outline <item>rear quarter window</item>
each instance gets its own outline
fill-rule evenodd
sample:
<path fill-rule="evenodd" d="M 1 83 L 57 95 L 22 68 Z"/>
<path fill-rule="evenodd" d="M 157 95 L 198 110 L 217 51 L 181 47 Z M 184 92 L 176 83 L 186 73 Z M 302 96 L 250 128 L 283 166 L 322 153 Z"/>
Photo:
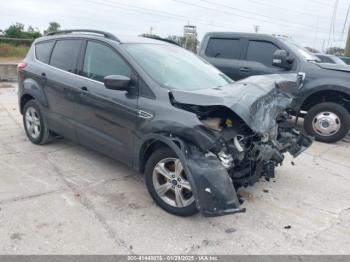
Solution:
<path fill-rule="evenodd" d="M 54 44 L 54 41 L 50 41 L 48 42 L 44 42 L 38 43 L 35 45 L 35 49 L 36 59 L 37 59 L 42 62 L 48 64 L 49 62 L 51 51 Z"/>
<path fill-rule="evenodd" d="M 208 44 L 205 53 L 208 57 L 222 58 L 229 59 L 239 59 L 240 55 L 240 39 L 222 38 L 210 38 L 208 42 Z"/>
<path fill-rule="evenodd" d="M 81 48 L 82 40 L 74 39 L 68 39 L 66 40 L 58 40 L 55 45 L 51 55 L 50 64 L 51 65 L 57 68 L 73 73 L 75 73 L 76 67 L 77 67 L 77 63 Z"/>

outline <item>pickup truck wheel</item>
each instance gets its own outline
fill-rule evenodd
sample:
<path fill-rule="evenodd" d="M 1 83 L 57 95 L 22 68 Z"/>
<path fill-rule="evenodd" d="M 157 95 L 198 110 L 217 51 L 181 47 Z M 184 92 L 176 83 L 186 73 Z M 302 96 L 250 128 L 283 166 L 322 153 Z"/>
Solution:
<path fill-rule="evenodd" d="M 310 135 L 314 136 L 316 140 L 323 142 L 330 143 L 338 141 L 345 137 L 348 133 L 350 128 L 350 117 L 349 113 L 345 108 L 338 104 L 330 102 L 327 102 L 316 105 L 309 110 L 304 120 L 304 127 L 306 132 Z"/>
<path fill-rule="evenodd" d="M 23 122 L 26 134 L 30 141 L 35 144 L 46 144 L 52 141 L 52 136 L 48 128 L 47 123 L 41 111 L 39 104 L 34 100 L 29 100 L 25 105 L 23 111 Z"/>
<path fill-rule="evenodd" d="M 145 177 L 147 189 L 154 200 L 161 208 L 170 213 L 179 216 L 190 216 L 198 213 L 194 197 L 192 193 L 191 187 L 180 161 L 174 152 L 168 148 L 162 148 L 153 153 L 147 162 L 145 169 Z"/>

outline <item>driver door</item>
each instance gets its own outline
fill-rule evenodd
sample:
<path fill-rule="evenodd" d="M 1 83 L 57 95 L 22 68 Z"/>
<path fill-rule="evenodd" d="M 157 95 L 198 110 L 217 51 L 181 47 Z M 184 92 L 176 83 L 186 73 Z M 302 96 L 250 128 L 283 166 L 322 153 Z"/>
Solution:
<path fill-rule="evenodd" d="M 271 74 L 280 73 L 281 69 L 272 65 L 273 58 L 274 52 L 280 48 L 273 43 L 268 41 L 262 40 L 258 40 L 246 39 L 245 44 L 246 48 L 243 60 L 239 61 L 238 71 L 237 76 L 238 74 L 238 79 L 242 79 L 250 76 L 257 75 Z"/>
<path fill-rule="evenodd" d="M 84 145 L 99 151 L 127 164 L 131 165 L 133 157 L 134 137 L 134 131 L 138 117 L 137 102 L 138 98 L 137 91 L 133 94 L 126 91 L 120 91 L 107 89 L 104 85 L 103 80 L 105 76 L 114 75 L 121 75 L 133 78 L 133 70 L 129 65 L 119 54 L 116 50 L 103 42 L 92 40 L 88 40 L 85 44 L 85 51 L 81 60 L 80 83 L 80 101 L 77 105 L 76 119 L 77 133 L 79 142 Z M 133 89 L 137 90 L 137 86 Z"/>

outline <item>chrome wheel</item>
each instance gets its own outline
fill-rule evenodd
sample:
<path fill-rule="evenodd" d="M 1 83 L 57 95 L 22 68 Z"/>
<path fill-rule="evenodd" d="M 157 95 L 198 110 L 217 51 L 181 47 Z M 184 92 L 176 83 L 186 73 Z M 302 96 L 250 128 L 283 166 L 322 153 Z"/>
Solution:
<path fill-rule="evenodd" d="M 194 198 L 192 192 L 190 184 L 184 171 L 181 163 L 179 159 L 175 158 L 165 158 L 158 162 L 155 166 L 153 170 L 152 178 L 154 187 L 157 194 L 163 201 L 169 205 L 174 207 L 181 208 L 186 207 L 190 205 L 194 202 Z"/>
<path fill-rule="evenodd" d="M 321 112 L 315 116 L 312 122 L 312 126 L 315 132 L 320 135 L 323 136 L 329 136 L 333 135 L 339 131 L 341 127 L 341 123 L 340 119 L 335 113 L 331 112 Z"/>
<path fill-rule="evenodd" d="M 25 115 L 25 122 L 27 131 L 30 136 L 34 139 L 36 139 L 40 136 L 41 132 L 40 116 L 35 108 L 30 106 L 30 107 L 27 108 Z"/>

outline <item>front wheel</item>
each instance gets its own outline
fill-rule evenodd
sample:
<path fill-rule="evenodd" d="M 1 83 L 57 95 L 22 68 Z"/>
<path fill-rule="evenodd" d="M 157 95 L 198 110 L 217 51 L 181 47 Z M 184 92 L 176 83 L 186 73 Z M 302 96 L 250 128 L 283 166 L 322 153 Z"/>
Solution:
<path fill-rule="evenodd" d="M 304 119 L 304 127 L 306 132 L 310 135 L 314 136 L 316 140 L 323 142 L 329 143 L 336 142 L 344 138 L 348 134 L 350 127 L 350 119 L 349 112 L 342 106 L 338 104 L 330 102 L 325 102 L 316 105 L 310 109 Z"/>
<path fill-rule="evenodd" d="M 153 153 L 147 162 L 145 169 L 145 177 L 147 189 L 154 200 L 161 208 L 170 213 L 180 216 L 190 216 L 198 213 L 198 211 L 188 178 L 183 168 L 180 160 L 172 150 L 168 148 L 162 148 Z"/>

